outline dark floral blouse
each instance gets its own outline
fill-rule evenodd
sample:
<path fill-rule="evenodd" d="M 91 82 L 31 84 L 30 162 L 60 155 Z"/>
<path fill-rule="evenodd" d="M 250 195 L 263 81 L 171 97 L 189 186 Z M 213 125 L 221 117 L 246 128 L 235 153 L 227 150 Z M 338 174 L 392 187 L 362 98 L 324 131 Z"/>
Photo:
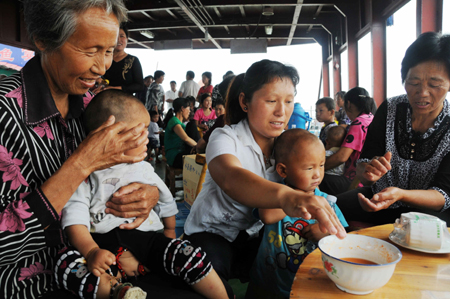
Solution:
<path fill-rule="evenodd" d="M 60 218 L 39 187 L 52 175 L 56 172 L 72 153 L 85 136 L 81 118 L 85 106 L 90 100 L 91 96 L 69 96 L 69 114 L 64 120 L 55 105 L 42 70 L 39 55 L 28 62 L 19 74 L 11 75 L 0 82 L 0 207 L 0 286 L 0 298 L 36 298 L 55 289 L 53 274 L 53 259 L 64 244 L 64 239 L 60 224 Z"/>

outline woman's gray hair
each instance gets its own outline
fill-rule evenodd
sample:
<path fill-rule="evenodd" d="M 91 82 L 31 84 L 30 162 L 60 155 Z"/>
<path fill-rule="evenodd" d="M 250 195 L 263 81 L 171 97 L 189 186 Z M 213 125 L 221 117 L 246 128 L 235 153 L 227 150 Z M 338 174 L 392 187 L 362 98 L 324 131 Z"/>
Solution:
<path fill-rule="evenodd" d="M 97 7 L 105 9 L 106 13 L 112 13 L 117 17 L 119 24 L 127 21 L 127 9 L 122 0 L 24 0 L 24 17 L 30 39 L 35 45 L 36 41 L 42 43 L 46 52 L 51 52 L 56 50 L 62 46 L 72 35 L 75 32 L 77 24 L 77 16 L 91 8 Z"/>

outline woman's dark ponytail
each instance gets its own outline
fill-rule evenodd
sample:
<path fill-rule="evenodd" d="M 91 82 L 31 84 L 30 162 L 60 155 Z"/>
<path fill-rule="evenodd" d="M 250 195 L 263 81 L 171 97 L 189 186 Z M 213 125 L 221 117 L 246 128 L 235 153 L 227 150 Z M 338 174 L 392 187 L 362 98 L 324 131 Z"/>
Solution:
<path fill-rule="evenodd" d="M 355 87 L 350 90 L 346 93 L 344 97 L 345 107 L 347 107 L 348 103 L 349 102 L 353 104 L 360 112 L 360 114 L 368 114 L 370 113 L 375 114 L 377 108 L 376 104 L 374 100 L 364 88 L 360 87 Z"/>

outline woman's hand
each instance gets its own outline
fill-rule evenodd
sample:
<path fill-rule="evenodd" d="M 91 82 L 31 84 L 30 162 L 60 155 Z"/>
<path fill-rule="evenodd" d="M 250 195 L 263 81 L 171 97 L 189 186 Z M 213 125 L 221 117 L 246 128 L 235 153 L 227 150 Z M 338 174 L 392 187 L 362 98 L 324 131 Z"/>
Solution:
<path fill-rule="evenodd" d="M 114 123 L 115 118 L 112 116 L 96 130 L 92 131 L 80 145 L 74 153 L 69 159 L 76 159 L 75 163 L 79 168 L 84 173 L 86 177 L 94 171 L 104 169 L 120 163 L 134 163 L 142 161 L 147 156 L 147 149 L 145 145 L 148 143 L 147 130 L 142 123 L 133 128 L 127 129 L 127 125 L 122 122 Z M 140 155 L 134 156 L 125 155 L 125 151 L 139 147 L 143 147 Z"/>
<path fill-rule="evenodd" d="M 395 187 L 389 187 L 374 195 L 372 199 L 367 198 L 362 194 L 358 192 L 358 199 L 361 206 L 365 211 L 372 212 L 376 212 L 387 208 L 391 205 L 397 201 L 402 200 L 403 196 L 403 190 L 399 188 Z"/>
<path fill-rule="evenodd" d="M 390 161 L 392 156 L 391 152 L 387 152 L 384 156 L 380 157 L 375 157 L 368 163 L 366 163 L 364 170 L 362 174 L 362 181 L 367 184 L 372 184 L 379 180 L 383 176 L 390 170 L 391 170 L 391 166 Z"/>
<path fill-rule="evenodd" d="M 132 183 L 132 184 L 122 187 L 114 193 L 112 197 L 106 204 L 107 208 L 106 213 L 112 214 L 118 217 L 125 218 L 129 218 L 136 217 L 136 219 L 131 223 L 120 225 L 120 229 L 133 229 L 139 227 L 148 217 L 150 212 L 157 203 L 159 198 L 159 192 L 157 187 L 138 183 Z"/>
<path fill-rule="evenodd" d="M 319 222 L 319 226 L 322 233 L 328 233 L 337 235 L 337 237 L 342 239 L 346 236 L 346 232 L 329 203 L 323 197 L 304 193 L 303 191 L 295 190 L 297 196 L 293 197 L 287 196 L 281 201 L 281 206 L 286 214 L 292 217 L 300 217 L 308 220 L 309 219 L 314 218 Z"/>

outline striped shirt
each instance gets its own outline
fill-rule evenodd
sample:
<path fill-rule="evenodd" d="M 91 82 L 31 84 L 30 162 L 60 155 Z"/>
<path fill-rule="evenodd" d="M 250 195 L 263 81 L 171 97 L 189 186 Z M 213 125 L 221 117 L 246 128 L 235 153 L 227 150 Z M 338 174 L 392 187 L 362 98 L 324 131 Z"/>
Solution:
<path fill-rule="evenodd" d="M 0 287 L 0 298 L 36 298 L 56 288 L 52 272 L 53 266 L 53 259 L 65 242 L 60 225 L 60 217 L 41 190 L 40 187 L 68 158 L 85 136 L 81 118 L 85 104 L 91 99 L 90 95 L 80 96 L 69 96 L 69 114 L 64 120 L 56 107 L 40 64 L 40 57 L 36 56 L 28 62 L 19 74 L 15 74 L 0 81 L 0 202 Z"/>

